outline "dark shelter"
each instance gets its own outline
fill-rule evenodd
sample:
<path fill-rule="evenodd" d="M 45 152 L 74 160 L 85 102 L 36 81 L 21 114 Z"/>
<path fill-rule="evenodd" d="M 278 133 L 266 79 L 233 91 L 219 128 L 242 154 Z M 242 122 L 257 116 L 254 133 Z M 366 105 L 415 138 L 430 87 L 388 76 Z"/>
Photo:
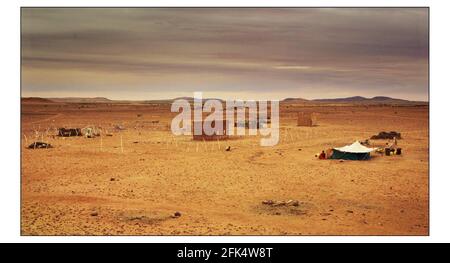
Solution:
<path fill-rule="evenodd" d="M 78 136 L 82 136 L 81 128 L 58 128 L 58 136 L 65 137 Z"/>

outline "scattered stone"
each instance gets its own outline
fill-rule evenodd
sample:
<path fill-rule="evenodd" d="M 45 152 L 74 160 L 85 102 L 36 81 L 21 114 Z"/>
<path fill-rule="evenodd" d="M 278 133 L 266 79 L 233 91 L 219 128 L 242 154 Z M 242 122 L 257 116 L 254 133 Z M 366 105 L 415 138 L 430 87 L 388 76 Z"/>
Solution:
<path fill-rule="evenodd" d="M 177 218 L 181 217 L 181 213 L 177 211 L 172 215 L 172 218 Z"/>
<path fill-rule="evenodd" d="M 299 202 L 296 200 L 290 200 L 286 202 L 286 205 L 299 206 Z"/>
<path fill-rule="evenodd" d="M 355 213 L 351 210 L 347 210 L 346 212 L 351 214 Z"/>
<path fill-rule="evenodd" d="M 113 178 L 110 178 L 110 181 L 115 181 L 117 179 Z"/>
<path fill-rule="evenodd" d="M 380 134 L 372 136 L 370 139 L 394 139 L 394 138 L 398 139 L 402 139 L 401 134 L 401 133 L 395 131 L 387 132 L 386 132 L 383 131 L 378 133 Z"/>
<path fill-rule="evenodd" d="M 299 201 L 295 200 L 281 201 L 268 200 L 264 200 L 263 202 L 262 200 L 262 204 L 272 206 L 299 206 Z"/>
<path fill-rule="evenodd" d="M 90 215 L 94 217 L 98 216 L 98 212 L 94 211 L 93 213 L 92 211 Z"/>
<path fill-rule="evenodd" d="M 226 149 L 226 151 L 231 151 L 231 146 L 228 146 Z"/>

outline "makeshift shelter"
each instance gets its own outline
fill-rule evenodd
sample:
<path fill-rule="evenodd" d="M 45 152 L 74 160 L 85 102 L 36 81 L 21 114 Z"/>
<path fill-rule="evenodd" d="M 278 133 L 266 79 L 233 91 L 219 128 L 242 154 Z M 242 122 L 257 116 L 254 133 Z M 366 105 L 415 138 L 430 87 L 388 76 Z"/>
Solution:
<path fill-rule="evenodd" d="M 269 120 L 260 120 L 256 121 L 252 120 L 252 121 L 247 120 L 243 121 L 235 121 L 235 122 L 234 126 L 237 127 L 249 129 L 249 128 L 254 127 L 258 129 L 265 127 L 269 124 L 271 123 L 269 118 Z"/>
<path fill-rule="evenodd" d="M 364 146 L 359 142 L 357 141 L 353 143 L 353 144 L 338 148 L 333 148 L 333 152 L 331 156 L 330 155 L 330 159 L 335 159 L 354 160 L 366 160 L 370 159 L 370 154 L 371 152 L 377 150 L 374 148 L 369 148 Z"/>
<path fill-rule="evenodd" d="M 304 126 L 309 127 L 316 126 L 317 124 L 316 116 L 314 113 L 300 112 L 298 113 L 297 126 Z"/>
<path fill-rule="evenodd" d="M 58 136 L 65 137 L 78 136 L 82 136 L 81 128 L 58 128 Z"/>
<path fill-rule="evenodd" d="M 88 127 L 90 126 L 86 127 L 81 130 L 83 135 L 85 136 L 83 137 L 90 138 L 95 138 L 96 136 L 100 136 L 100 134 L 99 130 L 94 127 Z"/>
<path fill-rule="evenodd" d="M 216 140 L 224 140 L 228 139 L 227 130 L 227 121 L 225 120 L 220 120 L 223 124 L 221 132 L 215 133 L 211 135 L 207 135 L 204 130 L 203 128 L 205 123 L 205 121 L 193 122 L 192 129 L 193 127 L 193 140 L 207 141 Z M 197 123 L 201 123 L 202 131 L 201 129 L 202 133 L 200 134 L 195 134 L 194 132 L 194 128 L 196 124 Z M 215 120 L 208 124 L 212 127 L 215 127 Z"/>

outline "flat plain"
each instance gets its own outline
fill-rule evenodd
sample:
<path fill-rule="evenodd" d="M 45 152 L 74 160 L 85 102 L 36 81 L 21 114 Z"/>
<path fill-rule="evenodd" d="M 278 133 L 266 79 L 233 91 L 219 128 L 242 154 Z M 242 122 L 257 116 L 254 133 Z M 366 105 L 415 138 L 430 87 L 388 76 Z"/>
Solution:
<path fill-rule="evenodd" d="M 428 107 L 403 106 L 331 105 L 310 106 L 291 104 L 281 104 L 280 143 L 273 147 L 261 147 L 259 136 L 245 136 L 223 141 L 194 141 L 190 136 L 173 136 L 168 126 L 173 116 L 168 103 L 135 104 L 131 103 L 31 103 L 22 103 L 21 136 L 21 235 L 427 235 L 429 230 L 428 189 L 429 142 Z M 350 144 L 356 140 L 364 140 L 381 131 L 400 131 L 403 138 L 397 142 L 404 152 L 399 156 L 386 156 L 373 154 L 370 161 L 317 160 L 314 155 L 324 149 Z M 102 130 L 102 135 L 94 138 L 56 136 L 56 128 L 94 126 Z M 317 127 L 296 127 L 296 116 L 299 111 L 317 112 Z M 269 206 L 261 203 L 265 200 L 297 200 L 299 206 Z M 26 149 L 33 141 L 46 141 L 54 147 L 49 149 Z M 387 141 L 373 140 L 374 146 L 383 147 Z M 182 216 L 173 216 L 178 211 Z"/>

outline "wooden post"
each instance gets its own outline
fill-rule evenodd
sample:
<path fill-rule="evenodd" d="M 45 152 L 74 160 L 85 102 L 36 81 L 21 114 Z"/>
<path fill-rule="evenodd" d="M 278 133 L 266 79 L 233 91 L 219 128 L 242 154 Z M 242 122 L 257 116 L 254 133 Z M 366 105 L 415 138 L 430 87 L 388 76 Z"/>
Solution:
<path fill-rule="evenodd" d="M 124 152 L 123 147 L 123 142 L 122 133 L 120 137 L 121 153 L 122 152 L 123 153 Z"/>

